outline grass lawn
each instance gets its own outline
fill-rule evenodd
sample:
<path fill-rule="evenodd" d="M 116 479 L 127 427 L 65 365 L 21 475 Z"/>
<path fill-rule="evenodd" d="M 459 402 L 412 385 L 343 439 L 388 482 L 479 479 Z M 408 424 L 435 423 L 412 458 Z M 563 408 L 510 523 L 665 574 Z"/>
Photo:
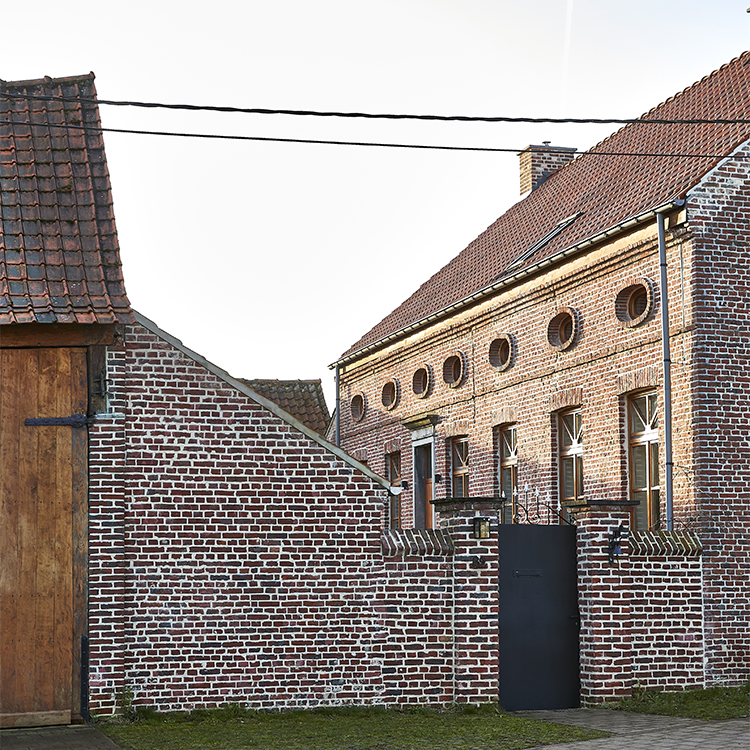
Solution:
<path fill-rule="evenodd" d="M 676 716 L 712 720 L 745 717 L 750 716 L 750 683 L 743 686 L 731 688 L 725 687 L 716 687 L 703 690 L 699 689 L 664 693 L 648 691 L 640 691 L 631 698 L 608 705 L 608 708 L 644 713 Z"/>
<path fill-rule="evenodd" d="M 378 708 L 334 708 L 281 713 L 254 712 L 234 706 L 208 711 L 195 711 L 190 714 L 142 714 L 133 722 L 119 724 L 107 723 L 99 727 L 114 740 L 128 750 L 479 750 L 509 750 L 605 736 L 602 732 L 540 722 L 507 714 L 490 705 L 477 708 L 465 708 L 439 711 L 425 708 L 402 710 Z"/>

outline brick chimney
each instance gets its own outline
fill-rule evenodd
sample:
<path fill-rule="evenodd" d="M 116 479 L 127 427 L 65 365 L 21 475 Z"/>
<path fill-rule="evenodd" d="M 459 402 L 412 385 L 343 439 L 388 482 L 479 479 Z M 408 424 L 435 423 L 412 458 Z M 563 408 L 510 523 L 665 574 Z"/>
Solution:
<path fill-rule="evenodd" d="M 573 148 L 551 146 L 549 141 L 545 141 L 542 145 L 531 145 L 518 154 L 520 159 L 520 194 L 524 195 L 539 187 L 549 176 L 571 161 L 577 150 Z"/>

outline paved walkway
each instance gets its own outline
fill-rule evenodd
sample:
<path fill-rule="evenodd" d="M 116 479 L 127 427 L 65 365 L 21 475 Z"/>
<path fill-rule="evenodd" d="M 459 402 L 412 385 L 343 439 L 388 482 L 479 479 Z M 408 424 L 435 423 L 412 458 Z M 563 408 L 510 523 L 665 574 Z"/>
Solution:
<path fill-rule="evenodd" d="M 94 727 L 87 725 L 70 725 L 72 726 L 45 727 L 22 729 L 5 729 L 0 731 L 0 750 L 120 750 L 119 746 Z"/>
<path fill-rule="evenodd" d="M 613 737 L 543 746 L 545 750 L 732 750 L 750 750 L 750 719 L 737 719 L 707 722 L 702 720 L 642 714 L 602 709 L 565 709 L 567 710 L 518 712 L 524 715 L 546 721 L 604 730 L 614 733 Z"/>

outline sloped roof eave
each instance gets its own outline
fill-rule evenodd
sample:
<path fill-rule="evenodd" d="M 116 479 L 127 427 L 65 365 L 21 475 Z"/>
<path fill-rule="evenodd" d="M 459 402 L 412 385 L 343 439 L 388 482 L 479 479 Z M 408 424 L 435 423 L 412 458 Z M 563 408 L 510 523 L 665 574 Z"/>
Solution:
<path fill-rule="evenodd" d="M 383 347 L 387 344 L 400 339 L 412 332 L 419 330 L 455 312 L 471 305 L 502 290 L 548 266 L 554 265 L 591 246 L 629 230 L 633 227 L 653 219 L 656 215 L 683 206 L 686 192 L 682 197 L 675 197 L 657 206 L 610 227 L 592 236 L 560 250 L 553 255 L 544 258 L 539 261 L 493 283 L 429 315 L 375 341 L 356 351 L 341 357 L 329 365 L 329 370 L 354 361 L 365 355 Z"/>

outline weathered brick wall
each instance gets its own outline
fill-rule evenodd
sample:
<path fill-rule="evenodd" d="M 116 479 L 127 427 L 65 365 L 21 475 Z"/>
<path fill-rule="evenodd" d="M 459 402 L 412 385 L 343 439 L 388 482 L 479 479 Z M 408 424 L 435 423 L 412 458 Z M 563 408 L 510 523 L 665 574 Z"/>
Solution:
<path fill-rule="evenodd" d="M 371 701 L 382 692 L 381 674 L 374 655 L 377 621 L 374 604 L 383 563 L 379 540 L 380 515 L 385 493 L 380 486 L 146 329 L 138 326 L 127 329 L 124 350 L 110 352 L 109 384 L 112 413 L 91 429 L 91 517 L 90 570 L 91 706 L 93 712 L 110 712 L 117 691 L 133 691 L 135 701 L 167 710 L 237 701 L 260 707 L 308 706 L 323 703 Z"/>
<path fill-rule="evenodd" d="M 452 701 L 454 692 L 454 635 L 452 626 L 454 587 L 452 572 L 452 556 L 432 551 L 428 554 L 414 554 L 413 550 L 411 554 L 400 553 L 386 558 L 383 574 L 378 590 L 376 609 L 379 615 L 379 628 L 376 637 L 376 652 L 382 666 L 383 682 L 382 702 L 404 704 L 445 703 Z"/>
<path fill-rule="evenodd" d="M 693 366 L 697 386 L 693 405 L 698 461 L 692 477 L 700 504 L 700 533 L 704 548 L 704 600 L 706 624 L 706 678 L 708 683 L 741 683 L 750 679 L 750 418 L 750 248 L 748 241 L 748 224 L 750 220 L 750 165 L 747 159 L 724 162 L 690 192 L 687 206 L 696 258 L 692 281 L 698 291 L 695 299 L 696 345 Z M 750 154 L 749 146 L 742 149 L 745 158 Z"/>
<path fill-rule="evenodd" d="M 476 515 L 496 517 L 497 505 L 476 501 L 467 503 L 444 504 L 440 507 L 441 523 L 451 536 L 454 546 L 454 577 L 455 599 L 454 609 L 455 625 L 455 703 L 480 703 L 498 700 L 499 643 L 498 622 L 498 558 L 497 535 L 493 532 L 489 539 L 474 539 L 471 519 Z"/>
<path fill-rule="evenodd" d="M 139 325 L 127 329 L 123 346 L 108 351 L 109 410 L 98 417 L 90 432 L 90 573 L 91 711 L 108 714 L 124 701 L 170 710 L 237 702 L 255 707 L 285 708 L 346 703 L 412 704 L 487 701 L 496 697 L 497 641 L 496 551 L 491 542 L 469 539 L 469 517 L 445 515 L 452 532 L 394 532 L 401 546 L 383 551 L 381 537 L 385 489 L 257 403 L 166 340 Z M 480 555 L 490 562 L 479 570 L 471 563 Z"/>
<path fill-rule="evenodd" d="M 626 542 L 621 547 L 623 554 L 617 557 L 613 564 L 609 563 L 608 539 L 621 524 L 627 524 L 630 516 L 620 508 L 606 506 L 581 512 L 577 517 L 578 595 L 580 622 L 580 656 L 581 704 L 596 704 L 630 695 L 633 683 L 633 635 L 631 631 L 631 612 L 634 595 L 632 571 Z"/>
<path fill-rule="evenodd" d="M 623 581 L 632 593 L 630 599 L 631 627 L 631 644 L 633 660 L 632 678 L 634 687 L 662 690 L 671 690 L 703 687 L 703 621 L 701 572 L 701 558 L 695 555 L 631 555 L 629 570 L 630 580 Z"/>
<path fill-rule="evenodd" d="M 90 639 L 90 684 L 92 712 L 112 713 L 125 685 L 126 581 L 129 572 L 125 544 L 125 521 L 127 500 L 126 445 L 125 413 L 127 408 L 123 385 L 126 377 L 124 348 L 113 348 L 108 353 L 107 366 L 110 382 L 118 385 L 108 396 L 108 412 L 99 416 L 89 428 L 89 572 L 88 585 L 89 597 L 88 620 Z"/>

